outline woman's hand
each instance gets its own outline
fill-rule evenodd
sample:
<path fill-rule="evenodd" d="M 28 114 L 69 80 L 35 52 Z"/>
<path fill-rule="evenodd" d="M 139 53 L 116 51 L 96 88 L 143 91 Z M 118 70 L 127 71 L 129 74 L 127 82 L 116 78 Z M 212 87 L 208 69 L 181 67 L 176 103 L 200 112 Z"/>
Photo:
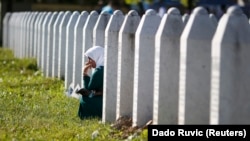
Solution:
<path fill-rule="evenodd" d="M 88 90 L 84 88 L 83 88 L 79 90 L 75 93 L 80 94 L 84 96 L 89 96 L 90 93 L 92 93 Z"/>
<path fill-rule="evenodd" d="M 91 63 L 89 62 L 87 62 L 84 67 L 83 71 L 83 75 L 88 75 L 88 72 L 91 68 Z"/>

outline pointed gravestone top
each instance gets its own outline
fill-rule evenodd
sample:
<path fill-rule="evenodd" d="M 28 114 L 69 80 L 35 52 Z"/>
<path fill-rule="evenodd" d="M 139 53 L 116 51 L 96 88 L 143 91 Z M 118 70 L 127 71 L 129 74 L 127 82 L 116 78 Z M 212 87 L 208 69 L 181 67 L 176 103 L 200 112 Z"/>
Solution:
<path fill-rule="evenodd" d="M 123 13 L 119 10 L 115 10 L 114 13 L 114 15 L 120 16 L 119 15 L 123 16 Z"/>
<path fill-rule="evenodd" d="M 242 9 L 238 6 L 232 6 L 230 7 L 229 7 L 226 13 L 230 15 L 239 15 L 243 14 L 243 13 Z"/>
<path fill-rule="evenodd" d="M 198 7 L 196 7 L 193 12 L 194 15 L 203 15 L 208 14 L 208 11 L 204 8 L 200 6 Z"/>
<path fill-rule="evenodd" d="M 86 11 L 83 11 L 82 10 L 81 15 L 87 15 L 90 14 Z"/>
<path fill-rule="evenodd" d="M 155 10 L 151 9 L 150 9 L 146 11 L 145 15 L 156 15 L 157 14 Z"/>
<path fill-rule="evenodd" d="M 103 11 L 103 13 L 102 11 L 100 15 L 110 15 L 107 11 Z"/>
<path fill-rule="evenodd" d="M 173 7 L 174 8 L 170 8 L 167 13 L 168 14 L 176 15 L 180 15 L 180 12 L 177 8 Z"/>
<path fill-rule="evenodd" d="M 211 13 L 210 15 L 209 13 L 209 17 L 216 26 L 218 23 L 218 21 L 215 15 Z"/>
<path fill-rule="evenodd" d="M 98 13 L 95 11 L 91 11 L 90 15 L 93 16 L 98 16 Z"/>
<path fill-rule="evenodd" d="M 78 11 L 74 11 L 72 15 L 72 16 L 77 15 L 79 15 L 79 12 Z"/>
<path fill-rule="evenodd" d="M 65 14 L 66 16 L 66 14 L 70 14 L 71 12 L 70 11 L 66 11 Z"/>
<path fill-rule="evenodd" d="M 128 16 L 138 16 L 138 12 L 135 11 L 135 10 L 131 10 L 128 12 Z"/>

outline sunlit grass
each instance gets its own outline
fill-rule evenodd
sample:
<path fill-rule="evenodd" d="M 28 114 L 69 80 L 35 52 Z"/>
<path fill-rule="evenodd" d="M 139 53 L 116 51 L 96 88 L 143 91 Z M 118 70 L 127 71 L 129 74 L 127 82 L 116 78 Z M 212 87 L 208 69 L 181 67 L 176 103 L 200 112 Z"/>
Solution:
<path fill-rule="evenodd" d="M 116 140 L 122 140 L 120 137 L 121 132 L 111 128 L 110 124 L 102 124 L 99 119 L 80 120 L 77 115 L 79 103 L 78 99 L 67 97 L 64 93 L 64 88 L 63 81 L 61 80 L 43 77 L 42 74 L 37 67 L 35 59 L 20 59 L 14 58 L 12 52 L 7 49 L 0 48 L 0 140 L 25 140 L 23 141 L 32 140 L 56 140 L 60 141 L 65 140 L 92 140 L 92 133 L 96 131 L 100 132 L 94 140 L 107 140 L 111 141 Z M 147 140 L 147 134 L 144 130 L 141 135 L 137 136 L 132 140 Z"/>

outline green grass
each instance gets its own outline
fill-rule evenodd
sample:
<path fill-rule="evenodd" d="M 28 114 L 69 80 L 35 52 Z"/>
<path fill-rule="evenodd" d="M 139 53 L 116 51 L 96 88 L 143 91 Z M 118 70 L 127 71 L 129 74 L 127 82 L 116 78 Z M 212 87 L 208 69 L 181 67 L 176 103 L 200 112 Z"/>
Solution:
<path fill-rule="evenodd" d="M 38 141 L 45 141 L 50 140 L 57 141 L 68 140 L 66 141 L 83 140 L 97 140 L 110 141 L 123 140 L 121 137 L 122 131 L 119 131 L 112 128 L 109 123 L 101 123 L 98 119 L 80 120 L 77 115 L 79 103 L 78 99 L 67 97 L 64 93 L 64 82 L 61 80 L 43 77 L 42 74 L 37 67 L 35 59 L 18 59 L 14 57 L 11 50 L 4 48 L 0 48 L 0 140 L 25 141 L 33 140 Z M 140 134 L 132 139 L 135 141 L 147 140 L 147 131 L 145 130 Z M 97 130 L 99 133 L 95 139 L 92 139 L 92 133 Z"/>

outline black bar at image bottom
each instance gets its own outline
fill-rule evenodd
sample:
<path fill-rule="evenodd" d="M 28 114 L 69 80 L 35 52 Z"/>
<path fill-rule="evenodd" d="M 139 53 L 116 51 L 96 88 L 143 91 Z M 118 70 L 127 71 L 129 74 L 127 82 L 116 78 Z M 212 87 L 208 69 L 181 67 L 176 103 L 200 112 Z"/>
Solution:
<path fill-rule="evenodd" d="M 149 125 L 148 128 L 148 141 L 170 140 L 185 139 L 189 139 L 203 141 L 214 141 L 218 140 L 231 139 L 239 141 L 245 141 L 250 140 L 250 125 Z"/>

